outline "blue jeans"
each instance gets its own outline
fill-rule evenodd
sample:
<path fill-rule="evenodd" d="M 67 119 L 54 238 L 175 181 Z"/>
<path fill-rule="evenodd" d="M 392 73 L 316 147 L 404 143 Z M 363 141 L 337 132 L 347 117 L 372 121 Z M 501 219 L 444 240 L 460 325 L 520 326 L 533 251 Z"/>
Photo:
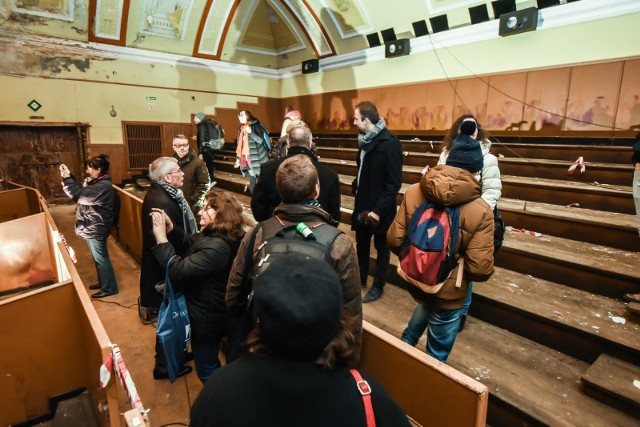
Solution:
<path fill-rule="evenodd" d="M 207 340 L 202 341 L 198 340 L 191 340 L 191 346 L 197 375 L 203 384 L 206 382 L 214 370 L 221 367 L 221 364 L 218 357 L 220 343 L 219 339 L 211 341 Z"/>
<path fill-rule="evenodd" d="M 93 258 L 98 276 L 98 282 L 102 291 L 110 293 L 118 293 L 118 287 L 113 268 L 109 256 L 106 238 L 105 240 L 91 239 L 86 239 L 92 258 Z"/>
<path fill-rule="evenodd" d="M 450 310 L 433 308 L 423 304 L 418 304 L 410 320 L 408 325 L 402 333 L 401 340 L 413 346 L 417 344 L 425 328 L 428 327 L 427 336 L 427 346 L 426 353 L 444 363 L 445 363 L 453 347 L 459 328 L 461 315 L 463 314 L 463 308 Z"/>
<path fill-rule="evenodd" d="M 462 315 L 467 316 L 469 311 L 470 305 L 472 300 L 473 288 L 473 283 L 471 280 L 469 283 L 469 290 L 464 302 Z"/>
<path fill-rule="evenodd" d="M 411 329 L 410 334 L 412 335 L 405 340 L 404 341 L 414 346 L 416 345 L 419 339 L 427 328 L 428 324 L 428 316 L 424 312 L 419 309 L 420 304 L 414 311 L 410 323 Z M 468 314 L 472 298 L 473 282 L 469 281 L 469 288 L 460 316 L 465 318 Z"/>

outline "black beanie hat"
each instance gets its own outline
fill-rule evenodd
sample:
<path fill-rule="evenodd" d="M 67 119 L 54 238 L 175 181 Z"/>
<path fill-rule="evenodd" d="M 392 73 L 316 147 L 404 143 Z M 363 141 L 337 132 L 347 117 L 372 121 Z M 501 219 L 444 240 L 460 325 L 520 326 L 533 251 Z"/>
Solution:
<path fill-rule="evenodd" d="M 446 164 L 464 169 L 474 174 L 483 169 L 483 159 L 482 150 L 478 141 L 470 137 L 476 132 L 477 126 L 474 121 L 469 120 L 462 123 L 460 129 L 460 134 L 454 140 L 452 144 L 451 149 L 447 158 Z"/>
<path fill-rule="evenodd" d="M 339 327 L 342 308 L 342 295 L 339 277 L 327 262 L 296 253 L 290 253 L 270 264 L 268 268 L 254 279 L 254 294 L 255 308 L 261 337 L 272 352 L 289 357 L 316 359 L 336 335 Z"/>

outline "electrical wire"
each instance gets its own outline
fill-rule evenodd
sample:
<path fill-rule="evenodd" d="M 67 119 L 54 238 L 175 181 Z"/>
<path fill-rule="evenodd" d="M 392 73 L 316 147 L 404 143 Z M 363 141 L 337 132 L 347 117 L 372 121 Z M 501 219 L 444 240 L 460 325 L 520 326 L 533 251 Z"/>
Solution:
<path fill-rule="evenodd" d="M 460 64 L 475 78 L 479 80 L 490 88 L 501 94 L 507 98 L 534 110 L 560 118 L 562 124 L 569 120 L 579 123 L 601 127 L 611 131 L 620 130 L 628 130 L 614 126 L 609 126 L 587 121 L 558 114 L 530 104 L 507 93 L 494 86 L 489 82 L 476 74 L 463 62 L 445 46 L 440 44 L 441 48 L 445 50 L 453 58 Z M 431 34 L 428 34 L 428 38 L 441 70 L 452 89 L 455 95 L 460 101 L 466 110 L 470 112 L 472 111 L 465 103 L 463 99 L 458 92 L 453 82 L 449 76 L 443 64 Z M 485 129 L 488 135 L 498 144 L 516 156 L 530 163 L 530 160 L 520 155 L 503 143 L 494 135 L 490 133 Z"/>

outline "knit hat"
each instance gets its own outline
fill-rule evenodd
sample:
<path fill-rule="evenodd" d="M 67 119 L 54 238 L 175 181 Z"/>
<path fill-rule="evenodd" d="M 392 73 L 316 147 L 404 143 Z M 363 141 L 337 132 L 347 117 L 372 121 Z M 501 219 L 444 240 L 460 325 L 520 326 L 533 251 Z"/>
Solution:
<path fill-rule="evenodd" d="M 475 122 L 470 120 L 462 122 L 460 129 L 460 133 L 454 140 L 452 144 L 451 149 L 447 158 L 446 164 L 467 170 L 473 174 L 483 169 L 483 159 L 482 150 L 478 141 L 470 137 L 476 132 L 477 126 Z"/>
<path fill-rule="evenodd" d="M 200 121 L 204 120 L 205 116 L 206 115 L 202 112 L 200 112 L 195 114 L 195 117 Z"/>
<path fill-rule="evenodd" d="M 290 357 L 316 359 L 336 335 L 339 327 L 342 308 L 342 295 L 339 277 L 335 271 L 323 260 L 312 259 L 299 253 L 288 253 L 286 257 L 277 259 L 263 272 L 254 279 L 254 303 L 261 337 L 272 352 Z"/>

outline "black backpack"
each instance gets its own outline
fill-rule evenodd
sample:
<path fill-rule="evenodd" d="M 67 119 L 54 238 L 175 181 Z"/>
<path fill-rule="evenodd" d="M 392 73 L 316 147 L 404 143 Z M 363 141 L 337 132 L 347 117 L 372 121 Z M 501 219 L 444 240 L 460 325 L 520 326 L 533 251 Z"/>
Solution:
<path fill-rule="evenodd" d="M 241 345 L 255 324 L 252 302 L 253 291 L 252 284 L 254 279 L 268 268 L 272 262 L 293 252 L 305 255 L 311 259 L 320 259 L 325 260 L 330 268 L 334 268 L 330 253 L 333 243 L 342 231 L 324 222 L 304 224 L 298 223 L 280 222 L 279 218 L 273 217 L 257 225 L 254 229 L 248 243 L 240 291 L 229 309 L 229 325 L 227 349 L 227 362 L 231 362 L 241 355 Z M 258 229 L 263 229 L 262 235 L 263 241 L 255 257 L 252 256 Z"/>
<path fill-rule="evenodd" d="M 206 119 L 203 121 L 206 127 L 207 135 L 207 140 L 215 140 L 219 139 L 224 138 L 224 130 L 222 126 L 217 122 L 210 119 Z"/>

